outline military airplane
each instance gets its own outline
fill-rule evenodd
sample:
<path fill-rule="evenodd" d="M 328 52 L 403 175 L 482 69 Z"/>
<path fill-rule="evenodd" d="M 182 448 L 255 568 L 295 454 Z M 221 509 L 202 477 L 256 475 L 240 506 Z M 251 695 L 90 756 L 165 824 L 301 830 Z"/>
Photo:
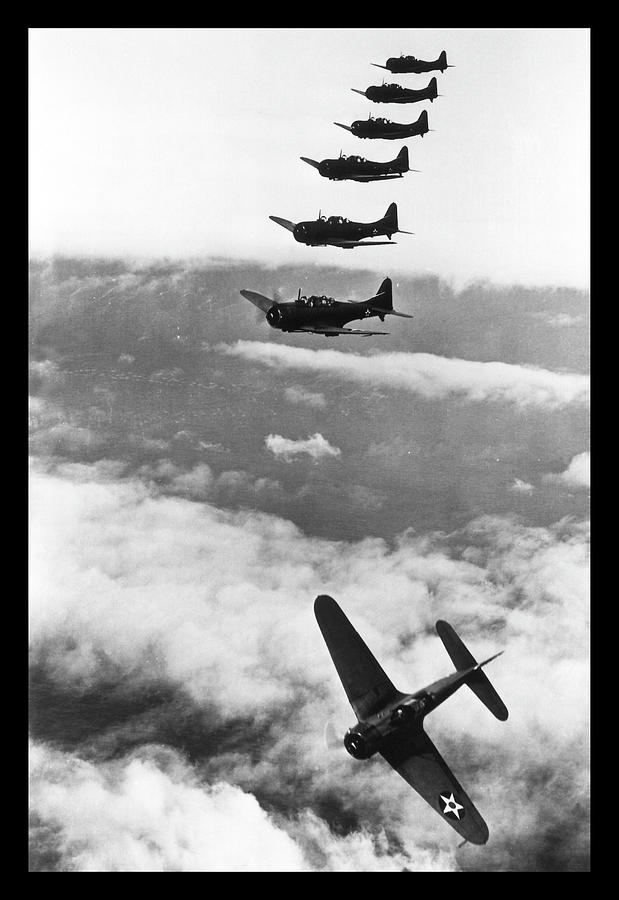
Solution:
<path fill-rule="evenodd" d="M 501 653 L 478 664 L 450 624 L 442 620 L 436 621 L 436 630 L 456 668 L 455 672 L 412 694 L 404 694 L 397 690 L 336 602 L 330 596 L 322 595 L 315 600 L 314 609 L 317 621 L 358 722 L 346 732 L 343 740 L 346 751 L 356 759 L 365 760 L 378 752 L 465 840 L 475 844 L 485 844 L 489 836 L 488 826 L 423 729 L 424 718 L 463 685 L 467 684 L 497 719 L 504 721 L 509 717 L 507 709 L 481 668 Z M 327 726 L 326 738 L 334 733 L 332 726 Z"/>
<path fill-rule="evenodd" d="M 401 139 L 418 135 L 422 137 L 429 131 L 433 130 L 428 128 L 428 112 L 424 109 L 415 123 L 399 123 L 390 121 L 384 118 L 374 118 L 370 115 L 368 120 L 354 120 L 350 126 L 335 122 L 335 124 L 360 138 L 383 139 Z"/>
<path fill-rule="evenodd" d="M 381 181 L 403 177 L 404 173 L 410 171 L 420 171 L 409 168 L 409 156 L 407 147 L 402 147 L 396 158 L 387 162 L 376 162 L 365 159 L 359 156 L 348 156 L 340 154 L 338 159 L 325 159 L 320 162 L 304 157 L 299 158 L 318 170 L 319 174 L 332 180 L 350 180 L 361 182 Z"/>
<path fill-rule="evenodd" d="M 270 219 L 293 233 L 294 239 L 309 246 L 334 246 L 350 249 L 360 246 L 374 246 L 391 243 L 392 234 L 399 232 L 413 234 L 398 228 L 397 204 L 391 203 L 384 217 L 374 222 L 362 223 L 351 221 L 340 216 L 325 217 L 320 214 L 318 220 L 297 223 L 275 216 L 269 216 Z M 390 241 L 364 241 L 363 238 L 374 237 L 379 235 L 387 235 Z"/>
<path fill-rule="evenodd" d="M 447 64 L 446 50 L 442 52 L 436 61 L 425 61 L 417 59 L 413 56 L 406 56 L 402 54 L 398 57 L 389 58 L 384 66 L 372 63 L 372 65 L 388 70 L 392 73 L 400 73 L 398 74 L 413 73 L 419 74 L 437 70 L 444 72 L 445 68 L 452 67 Z"/>
<path fill-rule="evenodd" d="M 437 80 L 434 76 L 425 88 L 419 89 L 409 89 L 397 84 L 390 84 L 374 85 L 370 86 L 364 91 L 357 89 L 351 89 L 352 91 L 362 95 L 374 102 L 381 103 L 413 103 L 429 99 L 431 102 L 439 96 L 437 88 Z"/>
<path fill-rule="evenodd" d="M 383 322 L 387 314 L 409 318 L 413 316 L 393 310 L 392 295 L 392 283 L 390 278 L 385 278 L 375 295 L 367 300 L 359 302 L 338 301 L 327 296 L 302 296 L 299 288 L 298 297 L 293 301 L 274 301 L 256 292 L 245 290 L 240 290 L 240 294 L 264 312 L 269 325 L 285 332 L 304 332 L 329 336 L 338 336 L 342 334 L 350 334 L 366 336 L 389 333 L 377 331 L 366 331 L 342 327 L 351 320 L 377 317 Z"/>

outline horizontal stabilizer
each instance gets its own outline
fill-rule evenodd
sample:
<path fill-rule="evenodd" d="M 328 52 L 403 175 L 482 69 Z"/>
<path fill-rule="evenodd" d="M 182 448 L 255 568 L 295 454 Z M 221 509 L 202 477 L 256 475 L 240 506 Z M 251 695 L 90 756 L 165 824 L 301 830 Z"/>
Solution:
<path fill-rule="evenodd" d="M 318 162 L 308 158 L 302 157 L 299 158 L 303 161 L 304 161 L 315 168 L 318 169 L 320 164 Z"/>
<path fill-rule="evenodd" d="M 268 216 L 271 220 L 285 228 L 290 231 L 293 232 L 296 225 L 292 222 L 279 217 L 273 216 Z"/>
<path fill-rule="evenodd" d="M 247 290 L 240 290 L 241 295 L 264 312 L 266 312 L 274 305 L 274 301 L 259 293 Z"/>
<path fill-rule="evenodd" d="M 480 669 L 500 653 L 478 664 L 450 624 L 439 619 L 436 624 L 436 630 L 457 670 L 474 669 L 466 679 L 466 683 L 496 718 L 503 721 L 508 718 L 508 710 L 485 674 Z"/>
<path fill-rule="evenodd" d="M 336 125 L 352 133 L 352 129 L 350 127 L 337 122 L 334 122 Z"/>
<path fill-rule="evenodd" d="M 389 71 L 387 67 L 385 66 L 384 65 L 371 63 L 371 65 L 384 69 Z"/>
<path fill-rule="evenodd" d="M 407 318 L 414 318 L 412 315 L 403 313 L 395 310 L 390 310 L 388 314 Z"/>
<path fill-rule="evenodd" d="M 351 89 L 352 91 L 362 95 L 362 96 L 366 96 L 366 92 L 358 89 Z"/>

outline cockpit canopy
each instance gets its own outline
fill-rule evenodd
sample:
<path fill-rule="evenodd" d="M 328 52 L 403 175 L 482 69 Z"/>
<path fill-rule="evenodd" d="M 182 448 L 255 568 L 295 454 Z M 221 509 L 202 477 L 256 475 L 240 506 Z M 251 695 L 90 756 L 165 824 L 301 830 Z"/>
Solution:
<path fill-rule="evenodd" d="M 324 295 L 318 296 L 314 295 L 307 297 L 303 295 L 298 298 L 295 302 L 299 305 L 315 308 L 316 307 L 330 307 L 335 305 L 335 299 Z"/>
<path fill-rule="evenodd" d="M 326 220 L 328 224 L 333 225 L 340 225 L 348 222 L 348 220 L 341 216 L 331 216 Z"/>

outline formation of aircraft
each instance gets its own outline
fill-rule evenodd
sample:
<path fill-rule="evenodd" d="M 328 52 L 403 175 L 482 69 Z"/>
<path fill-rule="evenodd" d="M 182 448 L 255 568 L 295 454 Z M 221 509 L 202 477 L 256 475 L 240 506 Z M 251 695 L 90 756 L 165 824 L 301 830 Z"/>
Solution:
<path fill-rule="evenodd" d="M 482 669 L 501 653 L 478 663 L 449 623 L 439 619 L 435 628 L 455 667 L 456 671 L 413 693 L 403 693 L 396 688 L 334 599 L 320 594 L 313 603 L 316 619 L 357 721 L 343 736 L 344 749 L 356 760 L 366 760 L 379 753 L 466 842 L 485 845 L 490 834 L 485 821 L 425 731 L 424 718 L 464 685 L 468 686 L 499 721 L 508 719 L 507 709 Z M 289 333 L 308 333 L 330 337 L 342 335 L 373 336 L 387 332 L 344 327 L 350 321 L 377 318 L 383 323 L 387 314 L 411 319 L 410 315 L 393 309 L 393 283 L 387 276 L 372 297 L 358 302 L 340 301 L 325 295 L 298 296 L 293 300 L 270 299 L 259 292 L 243 289 L 239 293 L 263 312 L 270 327 Z M 273 215 L 268 218 L 293 233 L 295 240 L 310 246 L 333 246 L 348 249 L 392 243 L 392 235 L 400 230 L 396 203 L 391 203 L 383 217 L 371 223 L 354 222 L 340 216 L 319 216 L 317 220 L 296 223 Z M 320 175 L 331 180 L 373 181 L 402 177 L 409 169 L 408 149 L 403 147 L 394 160 L 383 163 L 345 155 L 319 162 L 303 156 L 302 160 L 317 169 Z M 425 109 L 415 123 L 404 124 L 370 117 L 367 121 L 354 121 L 350 126 L 334 123 L 359 138 L 399 139 L 428 133 L 428 118 Z M 437 98 L 437 80 L 434 76 L 426 88 L 412 91 L 394 83 L 371 87 L 359 92 L 374 102 L 414 102 Z M 392 72 L 420 73 L 448 67 L 445 50 L 435 62 L 425 62 L 409 56 L 388 59 L 385 67 Z M 325 734 L 329 745 L 337 736 L 329 724 Z M 384 234 L 389 241 L 371 240 Z"/>
<path fill-rule="evenodd" d="M 436 61 L 426 61 L 420 60 L 411 55 L 405 55 L 401 54 L 400 57 L 392 57 L 387 60 L 385 65 L 372 63 L 372 65 L 388 70 L 392 73 L 403 74 L 412 73 L 419 74 L 437 70 L 444 72 L 446 68 L 450 67 L 447 62 L 446 51 L 443 50 Z"/>
<path fill-rule="evenodd" d="M 368 223 L 355 222 L 340 216 L 332 216 L 328 218 L 319 214 L 319 219 L 297 223 L 275 216 L 268 216 L 271 220 L 290 231 L 298 242 L 311 246 L 335 246 L 350 250 L 360 246 L 375 246 L 381 244 L 390 244 L 392 235 L 397 232 L 412 234 L 399 228 L 396 203 L 391 203 L 384 216 L 376 221 Z M 368 241 L 363 239 L 386 235 L 390 241 Z"/>
<path fill-rule="evenodd" d="M 348 321 L 378 317 L 382 322 L 388 314 L 412 319 L 412 316 L 393 309 L 392 291 L 392 282 L 390 278 L 385 278 L 374 296 L 364 301 L 357 302 L 339 301 L 327 296 L 302 296 L 300 288 L 296 300 L 286 301 L 276 301 L 254 291 L 240 290 L 240 294 L 266 313 L 266 321 L 271 327 L 287 332 L 303 332 L 328 336 L 336 336 L 350 334 L 367 336 L 388 333 L 379 331 L 366 331 L 343 327 Z"/>
<path fill-rule="evenodd" d="M 397 103 L 411 103 L 426 100 L 432 101 L 439 96 L 436 77 L 433 77 L 425 88 L 415 90 L 404 87 L 398 84 L 386 84 L 369 86 L 365 91 L 352 88 L 351 90 L 364 96 L 368 99 L 374 102 Z"/>
<path fill-rule="evenodd" d="M 402 177 L 407 171 L 420 171 L 409 168 L 409 156 L 407 147 L 403 147 L 398 154 L 395 159 L 385 162 L 375 162 L 355 155 L 347 156 L 341 153 L 338 159 L 325 159 L 319 162 L 305 157 L 300 157 L 300 159 L 317 169 L 320 175 L 331 180 L 350 180 L 362 182 L 382 181 Z"/>
<path fill-rule="evenodd" d="M 370 115 L 367 120 L 355 120 L 348 126 L 338 122 L 333 123 L 341 128 L 350 132 L 355 136 L 361 138 L 397 140 L 415 136 L 423 136 L 431 130 L 428 126 L 428 113 L 424 109 L 417 120 L 412 123 L 403 123 L 393 122 L 385 118 L 374 118 Z"/>
<path fill-rule="evenodd" d="M 316 598 L 314 606 L 315 616 L 340 679 L 358 722 L 348 730 L 343 739 L 345 750 L 356 759 L 365 761 L 378 752 L 464 840 L 474 844 L 485 844 L 490 836 L 486 823 L 424 730 L 424 718 L 464 685 L 468 685 L 496 718 L 504 722 L 509 713 L 482 668 L 502 653 L 478 663 L 448 622 L 436 621 L 436 631 L 456 668 L 455 672 L 411 694 L 399 692 L 393 684 L 337 603 L 330 596 L 322 595 Z M 328 725 L 326 735 L 328 744 L 333 743 L 334 729 Z"/>

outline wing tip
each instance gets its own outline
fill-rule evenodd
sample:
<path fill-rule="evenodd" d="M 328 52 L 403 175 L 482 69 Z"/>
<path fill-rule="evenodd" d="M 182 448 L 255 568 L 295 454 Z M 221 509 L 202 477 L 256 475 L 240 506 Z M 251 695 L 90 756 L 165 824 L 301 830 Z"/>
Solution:
<path fill-rule="evenodd" d="M 317 610 L 331 606 L 336 605 L 335 601 L 330 595 L 322 594 L 317 596 L 314 602 L 314 609 Z"/>

